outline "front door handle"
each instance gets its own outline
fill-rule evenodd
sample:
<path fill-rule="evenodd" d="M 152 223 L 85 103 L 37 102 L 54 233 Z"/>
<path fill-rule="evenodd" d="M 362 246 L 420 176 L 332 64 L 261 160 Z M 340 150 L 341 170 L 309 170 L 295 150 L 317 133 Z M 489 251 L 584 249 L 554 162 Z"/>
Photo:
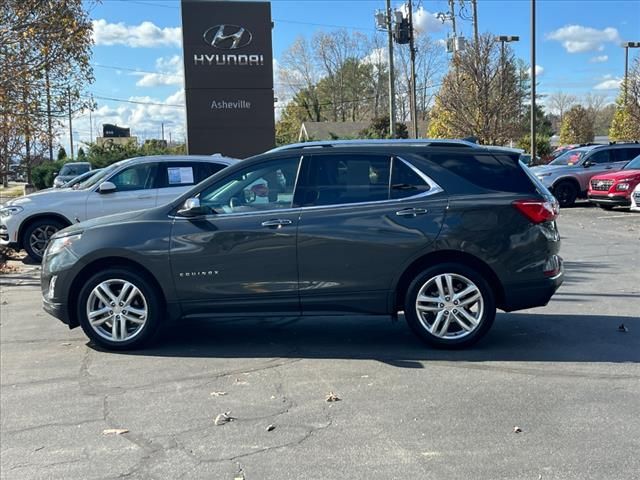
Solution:
<path fill-rule="evenodd" d="M 271 228 L 280 228 L 284 226 L 292 224 L 292 221 L 288 219 L 271 219 L 273 220 L 268 220 L 261 223 L 261 226 Z"/>
<path fill-rule="evenodd" d="M 422 215 L 427 213 L 427 209 L 421 208 L 407 208 L 395 212 L 397 216 L 410 217 L 415 217 L 419 215 Z"/>
<path fill-rule="evenodd" d="M 150 199 L 154 197 L 151 195 L 143 195 L 136 197 L 139 199 Z"/>

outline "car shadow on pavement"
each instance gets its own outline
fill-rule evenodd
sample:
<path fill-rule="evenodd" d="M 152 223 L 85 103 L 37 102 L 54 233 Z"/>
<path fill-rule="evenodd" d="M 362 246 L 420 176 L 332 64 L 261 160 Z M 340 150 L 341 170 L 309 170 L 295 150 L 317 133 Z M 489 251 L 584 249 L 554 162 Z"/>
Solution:
<path fill-rule="evenodd" d="M 216 320 L 186 320 L 170 329 L 165 329 L 153 345 L 147 349 L 120 354 L 168 357 L 253 358 L 372 359 L 403 368 L 423 368 L 426 361 L 466 362 L 524 361 L 539 362 L 640 362 L 640 318 L 619 316 L 521 313 L 499 314 L 492 329 L 486 337 L 474 347 L 464 350 L 439 350 L 427 346 L 414 336 L 404 321 L 392 322 L 386 317 L 370 316 L 272 318 L 251 318 Z M 618 330 L 621 323 L 626 327 L 626 332 Z"/>

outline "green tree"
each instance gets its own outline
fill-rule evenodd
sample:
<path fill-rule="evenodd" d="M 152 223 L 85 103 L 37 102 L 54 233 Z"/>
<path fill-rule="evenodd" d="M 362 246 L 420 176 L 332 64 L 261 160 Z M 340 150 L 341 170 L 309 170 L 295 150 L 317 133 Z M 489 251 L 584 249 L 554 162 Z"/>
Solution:
<path fill-rule="evenodd" d="M 373 119 L 368 127 L 360 132 L 360 136 L 367 138 L 378 139 L 383 139 L 390 138 L 389 123 L 390 125 L 389 116 L 382 116 Z M 394 138 L 408 138 L 408 129 L 406 124 L 398 122 L 396 122 L 396 134 Z"/>
<path fill-rule="evenodd" d="M 563 144 L 583 143 L 592 142 L 594 138 L 594 128 L 593 117 L 589 115 L 586 109 L 580 105 L 576 105 L 566 112 L 561 126 L 560 137 L 560 142 Z"/>
<path fill-rule="evenodd" d="M 546 135 L 542 134 L 536 134 L 536 156 L 543 157 L 551 153 L 550 137 Z M 518 140 L 517 147 L 523 149 L 526 153 L 530 153 L 531 147 L 531 138 L 530 134 L 526 134 Z"/>
<path fill-rule="evenodd" d="M 609 132 L 610 140 L 617 141 L 628 140 L 640 140 L 640 57 L 636 57 L 629 71 L 626 87 L 623 81 L 616 103 L 616 110 L 612 120 Z M 627 91 L 627 98 L 625 104 L 625 87 Z"/>
<path fill-rule="evenodd" d="M 77 154 L 77 161 L 83 162 L 86 161 L 86 155 L 83 148 L 81 147 L 79 147 Z"/>
<path fill-rule="evenodd" d="M 57 160 L 63 160 L 67 159 L 67 154 L 65 148 L 61 146 L 58 151 L 57 156 Z"/>

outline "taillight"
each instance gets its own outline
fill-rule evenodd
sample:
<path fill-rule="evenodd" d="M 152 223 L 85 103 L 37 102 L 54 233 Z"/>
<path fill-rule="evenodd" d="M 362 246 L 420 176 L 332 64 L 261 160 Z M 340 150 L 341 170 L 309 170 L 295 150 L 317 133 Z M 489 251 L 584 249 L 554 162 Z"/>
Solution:
<path fill-rule="evenodd" d="M 519 200 L 513 202 L 514 207 L 518 210 L 533 223 L 536 224 L 554 220 L 558 217 L 559 209 L 557 201 L 529 200 Z"/>

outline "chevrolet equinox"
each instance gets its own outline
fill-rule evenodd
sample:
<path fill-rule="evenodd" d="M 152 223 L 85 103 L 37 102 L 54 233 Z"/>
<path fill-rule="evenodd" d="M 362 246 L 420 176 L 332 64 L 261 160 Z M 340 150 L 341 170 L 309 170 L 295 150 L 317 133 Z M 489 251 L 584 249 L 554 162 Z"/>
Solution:
<path fill-rule="evenodd" d="M 281 147 L 233 165 L 197 185 L 167 205 L 99 218 L 72 225 L 54 235 L 44 255 L 41 281 L 44 309 L 72 328 L 79 325 L 93 342 L 108 349 L 134 349 L 148 342 L 162 324 L 197 317 L 259 315 L 328 315 L 360 313 L 397 316 L 402 311 L 410 327 L 421 339 L 437 347 L 459 348 L 471 345 L 485 335 L 493 323 L 497 308 L 510 311 L 546 305 L 563 280 L 563 264 L 559 254 L 560 238 L 556 225 L 557 202 L 545 187 L 518 160 L 519 152 L 454 140 L 314 142 Z"/>

